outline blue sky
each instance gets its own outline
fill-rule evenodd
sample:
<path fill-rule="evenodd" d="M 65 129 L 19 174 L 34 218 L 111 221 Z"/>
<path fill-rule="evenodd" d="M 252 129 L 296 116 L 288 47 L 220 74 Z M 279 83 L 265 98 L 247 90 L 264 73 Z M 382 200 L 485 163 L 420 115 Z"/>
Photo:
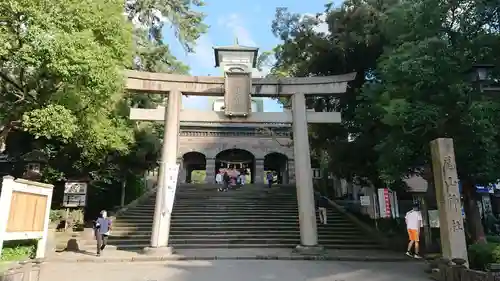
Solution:
<path fill-rule="evenodd" d="M 315 14 L 324 10 L 324 5 L 331 1 L 323 0 L 294 1 L 276 0 L 255 0 L 251 1 L 245 0 L 234 1 L 222 0 L 206 0 L 206 6 L 200 9 L 207 15 L 205 23 L 210 26 L 208 33 L 202 36 L 199 40 L 194 54 L 187 54 L 176 40 L 170 27 L 164 30 L 165 41 L 170 43 L 170 47 L 177 58 L 191 67 L 191 75 L 210 76 L 221 76 L 221 70 L 214 68 L 213 46 L 233 45 L 236 36 L 242 45 L 259 47 L 261 51 L 270 50 L 280 42 L 271 33 L 271 24 L 277 7 L 288 7 L 291 12 L 306 14 Z M 184 108 L 210 110 L 207 98 L 203 97 L 190 97 L 182 99 Z M 266 99 L 264 103 L 264 110 L 268 112 L 282 111 L 281 106 L 271 99 Z"/>

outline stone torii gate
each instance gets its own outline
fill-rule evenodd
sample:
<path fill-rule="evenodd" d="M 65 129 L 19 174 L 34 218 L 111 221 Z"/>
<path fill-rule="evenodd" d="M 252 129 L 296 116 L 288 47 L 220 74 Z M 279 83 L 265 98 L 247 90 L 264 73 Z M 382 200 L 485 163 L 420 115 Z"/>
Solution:
<path fill-rule="evenodd" d="M 169 245 L 170 213 L 165 213 L 162 198 L 166 191 L 166 167 L 176 165 L 178 148 L 180 122 L 257 123 L 292 123 L 293 134 L 294 157 L 300 228 L 301 244 L 296 249 L 303 250 L 314 250 L 318 248 L 317 230 L 308 133 L 308 123 L 338 123 L 342 120 L 340 112 L 311 112 L 306 109 L 306 95 L 321 95 L 338 96 L 346 92 L 348 82 L 355 78 L 355 73 L 334 76 L 293 78 L 252 78 L 252 70 L 256 65 L 258 48 L 238 46 L 214 47 L 216 66 L 223 67 L 225 77 L 207 77 L 130 71 L 126 72 L 126 89 L 135 92 L 151 92 L 168 95 L 167 107 L 155 109 L 131 109 L 130 116 L 132 120 L 164 121 L 165 126 L 159 173 L 151 246 L 150 250 L 165 252 L 171 252 Z M 182 94 L 204 96 L 224 96 L 224 112 L 189 110 L 181 110 L 181 98 Z M 292 100 L 292 112 L 251 112 L 251 97 L 277 97 L 275 96 L 288 97 Z"/>

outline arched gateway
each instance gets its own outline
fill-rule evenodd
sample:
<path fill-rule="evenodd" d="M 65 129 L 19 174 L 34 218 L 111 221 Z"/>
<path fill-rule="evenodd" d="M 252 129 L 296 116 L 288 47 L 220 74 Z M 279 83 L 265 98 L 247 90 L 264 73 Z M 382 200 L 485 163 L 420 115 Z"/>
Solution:
<path fill-rule="evenodd" d="M 222 169 L 235 169 L 241 171 L 250 176 L 250 182 L 254 184 L 255 168 L 255 157 L 252 153 L 247 150 L 235 148 L 231 149 L 225 150 L 217 154 L 215 164 L 215 173 L 219 172 Z"/>
<path fill-rule="evenodd" d="M 273 169 L 282 169 L 285 158 L 273 152 L 285 155 L 288 161 L 286 167 L 290 173 L 288 181 L 296 182 L 298 202 L 301 239 L 300 248 L 317 247 L 317 235 L 307 123 L 339 123 L 341 119 L 340 112 L 314 112 L 306 108 L 306 95 L 339 95 L 345 93 L 348 82 L 355 78 L 355 73 L 324 77 L 282 78 L 252 78 L 252 69 L 256 67 L 258 48 L 237 46 L 214 47 L 216 67 L 222 67 L 225 77 L 196 77 L 181 75 L 127 71 L 126 89 L 135 92 L 153 92 L 168 95 L 167 108 L 147 109 L 131 109 L 130 116 L 131 120 L 144 120 L 165 122 L 164 140 L 157 192 L 151 247 L 160 249 L 168 246 L 168 237 L 170 221 L 170 214 L 168 210 L 172 210 L 175 187 L 169 184 L 178 162 L 183 170 L 183 153 L 195 150 L 205 155 L 206 162 L 205 167 L 207 180 L 214 179 L 219 153 L 229 149 L 244 149 L 255 156 L 253 182 L 262 183 L 266 167 Z M 191 95 L 222 97 L 217 99 L 217 111 L 181 110 L 181 98 L 182 94 Z M 292 110 L 283 112 L 260 112 L 254 98 L 277 96 L 289 97 L 292 102 Z M 293 148 L 276 145 L 276 138 L 289 138 L 285 131 L 293 133 Z M 260 133 L 259 127 L 270 127 L 273 135 Z M 199 131 L 200 126 L 213 127 L 212 135 L 207 135 L 207 131 Z M 234 129 L 238 124 L 251 129 L 246 132 Z M 183 137 L 191 139 L 190 147 L 183 145 Z M 242 137 L 252 138 L 251 142 L 241 142 Z M 182 132 L 182 128 L 191 124 L 191 130 Z M 285 133 L 280 135 L 276 132 L 284 128 Z"/>

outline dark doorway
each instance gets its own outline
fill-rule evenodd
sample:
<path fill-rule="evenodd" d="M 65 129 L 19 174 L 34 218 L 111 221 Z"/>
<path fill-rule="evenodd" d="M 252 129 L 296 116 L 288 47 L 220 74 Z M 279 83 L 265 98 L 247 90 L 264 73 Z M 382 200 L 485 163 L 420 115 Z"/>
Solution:
<path fill-rule="evenodd" d="M 203 183 L 205 179 L 206 163 L 206 159 L 205 155 L 199 152 L 189 152 L 183 155 L 183 168 L 186 172 L 186 183 Z"/>
<path fill-rule="evenodd" d="M 277 183 L 281 184 L 285 184 L 289 183 L 288 170 L 288 157 L 281 153 L 274 152 L 267 154 L 264 158 L 264 169 L 266 172 L 271 171 L 277 173 Z"/>

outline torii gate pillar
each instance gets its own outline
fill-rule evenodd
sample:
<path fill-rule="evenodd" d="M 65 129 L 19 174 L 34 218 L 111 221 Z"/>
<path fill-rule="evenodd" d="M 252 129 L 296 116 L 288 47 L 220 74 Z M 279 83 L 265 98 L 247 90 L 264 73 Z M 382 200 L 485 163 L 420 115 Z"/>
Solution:
<path fill-rule="evenodd" d="M 310 155 L 308 129 L 306 110 L 305 96 L 302 92 L 292 95 L 292 109 L 293 123 L 292 123 L 294 142 L 294 154 L 295 166 L 296 188 L 298 203 L 301 244 L 296 248 L 299 250 L 314 250 L 318 243 L 314 195 Z"/>
<path fill-rule="evenodd" d="M 164 209 L 166 204 L 165 200 L 167 191 L 167 167 L 176 165 L 178 146 L 178 140 L 180 121 L 181 98 L 182 94 L 178 91 L 171 91 L 168 96 L 167 101 L 167 105 L 164 111 L 164 128 L 163 141 L 157 186 L 155 210 L 154 214 L 153 225 L 151 240 L 151 247 L 144 249 L 146 252 L 163 255 L 172 253 L 173 251 L 169 244 L 169 237 L 171 214 L 170 210 Z"/>

